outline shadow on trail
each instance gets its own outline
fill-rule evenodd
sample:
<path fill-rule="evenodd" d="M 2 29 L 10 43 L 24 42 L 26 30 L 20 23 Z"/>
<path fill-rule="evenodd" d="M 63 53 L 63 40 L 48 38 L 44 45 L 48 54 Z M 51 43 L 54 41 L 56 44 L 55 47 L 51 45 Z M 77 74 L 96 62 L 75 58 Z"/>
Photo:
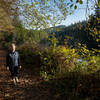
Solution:
<path fill-rule="evenodd" d="M 52 96 L 53 94 L 53 100 L 100 100 L 100 72 L 95 72 L 97 73 L 94 73 L 90 75 L 83 75 L 79 73 L 71 73 L 65 78 L 58 79 L 52 80 L 51 79 L 48 83 L 51 87 L 52 85 L 51 90 L 53 91 Z"/>
<path fill-rule="evenodd" d="M 26 67 L 20 70 L 20 74 L 19 77 L 20 75 L 19 83 L 17 85 L 13 85 L 13 84 L 10 80 L 10 75 L 8 71 L 4 68 L 6 66 L 0 66 L 0 87 L 1 85 L 0 90 L 0 100 L 52 100 L 51 97 L 52 97 L 50 93 L 50 88 L 45 85 L 42 84 L 43 81 L 38 74 L 37 76 L 36 73 L 33 73 L 35 69 L 32 71 L 32 69 L 28 68 L 29 66 L 26 68 Z"/>

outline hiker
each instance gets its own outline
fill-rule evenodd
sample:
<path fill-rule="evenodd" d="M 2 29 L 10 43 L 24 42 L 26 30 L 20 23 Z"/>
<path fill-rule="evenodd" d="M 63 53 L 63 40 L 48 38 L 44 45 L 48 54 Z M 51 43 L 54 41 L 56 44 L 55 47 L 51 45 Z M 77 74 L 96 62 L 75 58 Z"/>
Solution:
<path fill-rule="evenodd" d="M 10 71 L 12 80 L 16 86 L 17 81 L 18 82 L 19 82 L 18 78 L 19 68 L 21 69 L 20 61 L 20 57 L 18 52 L 16 50 L 16 46 L 13 42 L 11 45 L 11 50 L 7 55 L 6 60 L 6 64 L 7 70 L 9 70 Z"/>

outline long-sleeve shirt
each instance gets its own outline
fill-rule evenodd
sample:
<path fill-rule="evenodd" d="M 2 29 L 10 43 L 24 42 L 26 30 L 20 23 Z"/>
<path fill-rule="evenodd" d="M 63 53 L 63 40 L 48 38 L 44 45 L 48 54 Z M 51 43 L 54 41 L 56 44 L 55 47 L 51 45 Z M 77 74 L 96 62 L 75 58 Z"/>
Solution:
<path fill-rule="evenodd" d="M 20 57 L 18 52 L 16 51 L 14 52 L 9 52 L 6 58 L 6 68 L 7 66 L 11 67 L 15 67 L 20 66 Z"/>

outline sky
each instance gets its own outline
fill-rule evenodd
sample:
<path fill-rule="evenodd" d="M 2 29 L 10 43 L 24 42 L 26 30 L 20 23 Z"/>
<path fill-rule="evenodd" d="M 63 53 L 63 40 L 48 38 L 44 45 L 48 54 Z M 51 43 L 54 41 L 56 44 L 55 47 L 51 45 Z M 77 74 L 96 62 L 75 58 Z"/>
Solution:
<path fill-rule="evenodd" d="M 68 15 L 66 19 L 66 20 L 63 21 L 59 24 L 56 26 L 60 25 L 63 25 L 68 26 L 72 24 L 76 23 L 80 21 L 80 22 L 84 20 L 86 20 L 87 16 L 86 11 L 86 0 L 83 0 L 83 4 L 78 6 L 78 8 L 72 15 Z M 91 6 L 91 4 L 88 5 Z M 93 11 L 89 12 L 92 13 L 92 12 Z"/>
<path fill-rule="evenodd" d="M 65 25 L 68 26 L 68 25 L 76 23 L 80 21 L 86 20 L 86 10 L 84 9 L 80 9 L 76 11 L 71 15 L 68 15 L 66 19 L 67 20 L 65 20 L 60 23 L 61 25 Z"/>

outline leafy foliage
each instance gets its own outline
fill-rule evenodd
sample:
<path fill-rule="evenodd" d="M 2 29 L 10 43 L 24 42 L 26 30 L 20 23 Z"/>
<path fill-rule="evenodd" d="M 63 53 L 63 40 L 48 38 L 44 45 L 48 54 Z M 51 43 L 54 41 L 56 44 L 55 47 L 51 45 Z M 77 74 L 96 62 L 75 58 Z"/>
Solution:
<path fill-rule="evenodd" d="M 22 3 L 21 7 L 23 8 L 22 14 L 24 17 L 26 21 L 23 22 L 27 24 L 26 25 L 27 27 L 31 26 L 31 27 L 36 29 L 40 28 L 38 29 L 43 28 L 48 28 L 51 24 L 51 26 L 55 26 L 56 24 L 61 22 L 61 21 L 65 19 L 68 14 L 72 14 L 75 9 L 76 11 L 78 3 L 83 4 L 83 1 L 81 0 L 79 0 L 75 2 L 72 0 L 68 1 L 64 0 L 36 0 L 38 1 L 34 0 L 22 0 L 21 5 Z"/>
<path fill-rule="evenodd" d="M 89 24 L 90 36 L 91 34 L 98 43 L 99 46 L 100 42 L 100 3 L 95 9 L 95 14 L 91 16 L 90 15 Z"/>

